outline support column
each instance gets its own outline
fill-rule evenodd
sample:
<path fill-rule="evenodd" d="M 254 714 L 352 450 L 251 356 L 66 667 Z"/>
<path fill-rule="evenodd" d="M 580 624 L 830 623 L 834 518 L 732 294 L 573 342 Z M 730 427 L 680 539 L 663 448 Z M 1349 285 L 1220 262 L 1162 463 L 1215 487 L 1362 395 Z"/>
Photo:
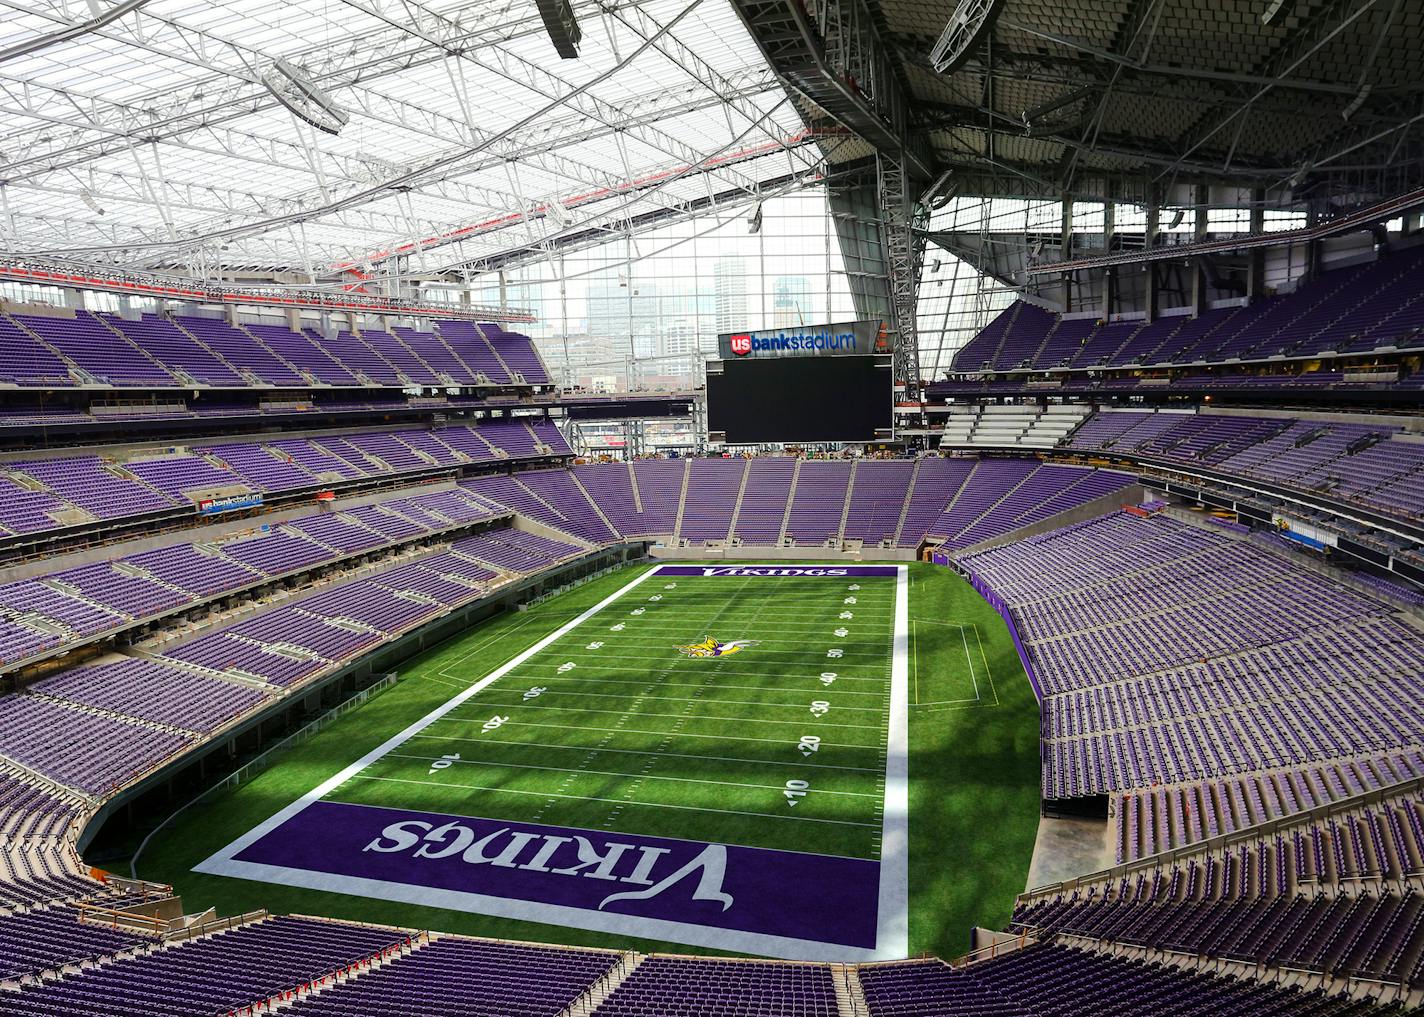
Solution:
<path fill-rule="evenodd" d="M 1191 265 L 1192 276 L 1191 301 L 1194 315 L 1199 315 L 1205 311 L 1207 306 L 1207 281 L 1202 258 L 1193 258 Z M 1197 184 L 1194 189 L 1194 241 L 1204 241 L 1207 236 L 1207 204 L 1209 200 L 1209 191 L 1206 184 Z"/>
<path fill-rule="evenodd" d="M 1264 249 L 1253 248 L 1248 251 L 1246 290 L 1247 302 L 1253 302 L 1264 294 Z M 1249 227 L 1250 233 L 1259 234 L 1264 233 L 1264 215 L 1265 189 L 1261 187 L 1252 188 Z"/>
<path fill-rule="evenodd" d="M 904 158 L 882 153 L 877 157 L 879 198 L 884 218 L 883 233 L 887 264 L 894 333 L 894 380 L 905 382 L 907 398 L 918 396 L 920 378 L 918 333 L 916 320 L 918 290 L 924 247 L 923 229 L 928 220 L 928 212 L 917 200 Z"/>

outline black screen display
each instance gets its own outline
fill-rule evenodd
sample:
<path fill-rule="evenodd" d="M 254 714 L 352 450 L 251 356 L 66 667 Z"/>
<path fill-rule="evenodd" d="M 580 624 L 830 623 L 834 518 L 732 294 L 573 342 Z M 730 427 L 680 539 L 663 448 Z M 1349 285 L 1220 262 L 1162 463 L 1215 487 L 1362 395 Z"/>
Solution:
<path fill-rule="evenodd" d="M 708 431 L 724 432 L 728 444 L 748 444 L 782 442 L 863 442 L 885 437 L 892 425 L 892 373 L 889 356 L 853 356 L 795 357 L 722 361 L 721 373 L 710 363 L 707 377 Z"/>

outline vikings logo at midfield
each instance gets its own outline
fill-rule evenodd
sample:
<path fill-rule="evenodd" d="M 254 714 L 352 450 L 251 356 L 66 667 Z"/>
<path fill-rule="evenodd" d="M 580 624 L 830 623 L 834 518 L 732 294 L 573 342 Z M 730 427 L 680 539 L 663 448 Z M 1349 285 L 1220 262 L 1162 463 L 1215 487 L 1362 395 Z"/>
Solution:
<path fill-rule="evenodd" d="M 688 645 L 679 645 L 675 647 L 688 657 L 702 658 L 726 656 L 759 644 L 758 640 L 736 640 L 725 642 L 719 642 L 713 636 L 709 636 L 700 642 Z"/>

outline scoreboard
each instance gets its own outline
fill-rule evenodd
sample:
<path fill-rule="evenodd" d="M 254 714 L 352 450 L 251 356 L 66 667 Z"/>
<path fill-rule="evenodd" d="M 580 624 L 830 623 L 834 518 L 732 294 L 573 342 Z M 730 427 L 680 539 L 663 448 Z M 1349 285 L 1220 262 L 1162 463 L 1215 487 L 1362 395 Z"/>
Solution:
<path fill-rule="evenodd" d="M 893 437 L 893 357 L 881 354 L 827 356 L 787 356 L 708 361 L 707 368 L 708 429 L 712 440 L 735 444 L 887 441 Z"/>

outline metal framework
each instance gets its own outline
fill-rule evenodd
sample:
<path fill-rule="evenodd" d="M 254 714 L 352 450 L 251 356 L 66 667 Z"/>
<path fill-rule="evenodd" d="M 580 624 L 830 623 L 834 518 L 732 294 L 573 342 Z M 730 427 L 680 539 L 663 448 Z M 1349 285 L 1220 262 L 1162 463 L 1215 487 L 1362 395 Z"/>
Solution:
<path fill-rule="evenodd" d="M 390 293 L 385 269 L 429 273 L 523 249 L 594 220 L 654 218 L 708 194 L 758 195 L 766 181 L 793 174 L 812 184 L 823 155 L 732 11 L 701 0 L 656 0 L 631 6 L 583 0 L 572 5 L 585 30 L 583 59 L 560 66 L 534 7 L 420 0 L 268 0 L 229 11 L 224 0 L 204 0 L 176 14 L 166 5 L 126 3 L 100 13 L 78 0 L 0 0 L 0 84 L 0 248 L 13 255 L 52 256 L 118 268 L 193 273 L 217 267 L 321 279 L 358 278 L 365 293 Z M 546 215 L 555 203 L 570 214 Z"/>

